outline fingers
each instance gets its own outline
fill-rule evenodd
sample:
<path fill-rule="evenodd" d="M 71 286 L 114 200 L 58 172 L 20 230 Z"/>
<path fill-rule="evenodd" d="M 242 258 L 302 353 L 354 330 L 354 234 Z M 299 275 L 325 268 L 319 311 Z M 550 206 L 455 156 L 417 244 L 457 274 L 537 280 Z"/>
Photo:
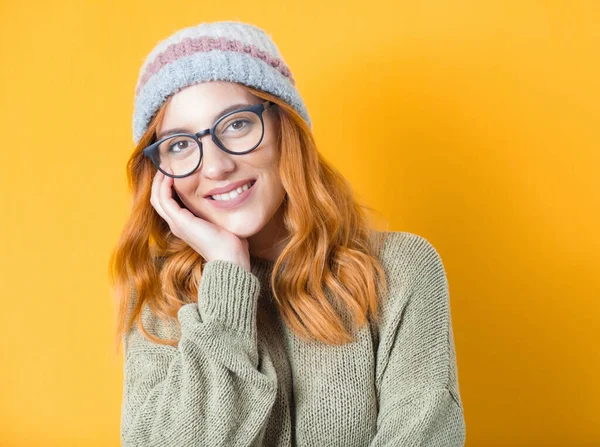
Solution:
<path fill-rule="evenodd" d="M 181 207 L 173 197 L 172 192 L 173 178 L 165 175 L 158 170 L 152 182 L 151 201 L 152 205 L 168 224 L 172 234 L 181 239 L 185 240 L 192 248 L 200 253 L 203 253 L 202 247 L 206 245 L 206 228 L 202 227 L 204 231 L 198 231 L 194 225 L 206 225 L 205 221 L 197 218 L 188 210 Z M 202 238 L 202 242 L 197 240 Z"/>
<path fill-rule="evenodd" d="M 238 263 L 240 248 L 240 238 L 226 230 L 195 215 L 187 209 L 181 207 L 172 194 L 173 178 L 157 171 L 152 181 L 150 202 L 160 216 L 168 223 L 171 233 L 185 242 L 205 259 L 235 259 Z M 243 252 L 248 253 L 248 242 L 245 238 L 242 243 Z M 249 270 L 249 260 L 245 260 L 242 265 Z M 214 241 L 222 241 L 218 246 Z"/>
<path fill-rule="evenodd" d="M 193 215 L 187 210 L 181 207 L 175 200 L 172 195 L 173 178 L 161 173 L 157 180 L 156 191 L 157 203 L 161 210 L 164 218 L 168 223 L 172 233 L 177 237 L 185 239 L 186 237 L 186 228 L 188 228 L 188 221 Z"/>
<path fill-rule="evenodd" d="M 180 219 L 181 211 L 182 209 L 177 202 L 173 199 L 172 192 L 173 178 L 165 175 L 161 173 L 162 178 L 159 183 L 158 188 L 158 192 L 159 202 L 165 214 L 167 215 L 171 222 L 177 222 L 177 219 Z"/>

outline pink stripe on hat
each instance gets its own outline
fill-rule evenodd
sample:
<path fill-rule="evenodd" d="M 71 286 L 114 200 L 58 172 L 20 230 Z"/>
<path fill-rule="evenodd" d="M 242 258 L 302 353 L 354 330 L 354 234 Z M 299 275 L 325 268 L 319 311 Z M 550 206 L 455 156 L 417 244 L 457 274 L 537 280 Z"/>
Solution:
<path fill-rule="evenodd" d="M 275 68 L 286 77 L 295 85 L 295 81 L 290 70 L 282 59 L 275 57 L 251 44 L 246 44 L 238 40 L 221 37 L 216 38 L 207 36 L 203 36 L 196 38 L 185 38 L 180 42 L 169 45 L 165 50 L 157 55 L 151 64 L 149 64 L 141 78 L 138 86 L 136 90 L 136 95 L 154 74 L 158 73 L 162 67 L 177 60 L 182 57 L 188 56 L 195 53 L 216 50 L 228 51 L 248 54 L 251 56 L 262 60 L 269 65 Z"/>

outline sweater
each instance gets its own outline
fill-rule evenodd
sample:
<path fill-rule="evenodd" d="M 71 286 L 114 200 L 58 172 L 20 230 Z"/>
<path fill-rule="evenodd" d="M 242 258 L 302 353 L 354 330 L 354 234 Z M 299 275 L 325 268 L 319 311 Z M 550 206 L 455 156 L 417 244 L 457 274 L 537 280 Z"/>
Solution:
<path fill-rule="evenodd" d="M 161 345 L 148 341 L 135 326 L 124 336 L 124 381 L 121 414 L 121 442 L 124 447 L 250 446 L 347 447 L 419 446 L 438 447 L 464 446 L 466 429 L 459 387 L 446 274 L 439 254 L 425 238 L 411 233 L 386 231 L 384 243 L 379 254 L 389 283 L 388 294 L 382 305 L 378 331 L 370 324 L 355 331 L 355 342 L 336 346 L 301 339 L 288 329 L 279 315 L 270 291 L 269 277 L 275 262 L 251 256 L 251 271 L 228 261 L 216 260 L 205 263 L 198 290 L 198 302 L 184 304 L 178 311 L 180 330 L 173 324 L 165 325 L 144 307 L 141 315 L 146 329 L 158 337 L 179 338 L 178 346 Z"/>

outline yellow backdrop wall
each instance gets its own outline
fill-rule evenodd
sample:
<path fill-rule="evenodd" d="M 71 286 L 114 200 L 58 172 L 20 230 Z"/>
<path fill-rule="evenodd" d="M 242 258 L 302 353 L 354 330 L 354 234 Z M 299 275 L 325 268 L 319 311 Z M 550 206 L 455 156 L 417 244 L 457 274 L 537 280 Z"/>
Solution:
<path fill-rule="evenodd" d="M 310 113 L 320 151 L 346 175 L 360 198 L 383 214 L 393 230 L 410 231 L 428 238 L 441 254 L 449 279 L 461 394 L 465 408 L 468 446 L 600 446 L 599 324 L 600 292 L 600 175 L 599 9 L 597 1 L 457 0 L 367 2 L 357 1 L 253 1 L 201 2 L 140 0 L 118 2 L 82 1 L 0 2 L 0 119 L 2 136 L 0 266 L 2 364 L 0 377 L 0 446 L 118 446 L 123 358 L 114 355 L 112 307 L 107 278 L 107 262 L 129 209 L 124 167 L 132 148 L 131 121 L 134 87 L 142 61 L 156 42 L 180 28 L 204 21 L 231 19 L 255 23 L 270 32 L 292 70 Z"/>

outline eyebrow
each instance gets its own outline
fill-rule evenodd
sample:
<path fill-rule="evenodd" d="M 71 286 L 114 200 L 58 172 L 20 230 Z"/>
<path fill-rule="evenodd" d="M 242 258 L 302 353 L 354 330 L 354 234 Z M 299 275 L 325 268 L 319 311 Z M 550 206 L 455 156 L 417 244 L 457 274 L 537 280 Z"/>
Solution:
<path fill-rule="evenodd" d="M 237 103 L 229 106 L 217 113 L 213 115 L 212 119 L 213 123 L 219 118 L 228 113 L 241 108 L 253 105 L 248 103 Z M 187 133 L 191 132 L 191 129 L 184 127 L 178 127 L 161 131 L 157 136 L 158 141 L 159 140 L 167 136 L 172 135 L 178 133 Z"/>

